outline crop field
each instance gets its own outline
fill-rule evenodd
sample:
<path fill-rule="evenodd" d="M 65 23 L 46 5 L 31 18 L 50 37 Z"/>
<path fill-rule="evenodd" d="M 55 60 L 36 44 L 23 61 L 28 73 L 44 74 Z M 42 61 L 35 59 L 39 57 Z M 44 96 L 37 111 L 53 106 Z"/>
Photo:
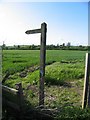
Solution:
<path fill-rule="evenodd" d="M 61 110 L 63 108 L 69 109 L 66 107 L 70 107 L 70 110 L 72 107 L 76 107 L 81 108 L 82 103 L 83 87 L 84 82 L 85 64 L 85 57 L 86 51 L 82 51 L 64 50 L 47 50 L 46 54 L 46 58 L 45 77 L 45 106 L 46 106 L 50 108 L 57 108 Z M 7 79 L 6 77 L 3 84 L 11 87 L 15 88 L 15 84 L 21 82 L 22 84 L 25 97 L 26 100 L 30 102 L 33 106 L 38 106 L 39 86 L 39 71 L 40 55 L 40 51 L 36 50 L 4 50 L 3 53 L 3 79 L 5 75 L 7 75 Z M 71 115 L 69 110 L 68 113 L 66 109 L 66 113 L 63 117 L 67 117 L 67 114 L 72 117 L 72 115 L 76 117 L 76 113 L 74 114 L 73 112 Z M 63 110 L 60 114 L 62 115 L 58 117 L 62 117 L 62 116 Z M 80 114 L 78 113 L 77 113 L 78 115 Z"/>
<path fill-rule="evenodd" d="M 46 54 L 46 83 L 55 84 L 61 84 L 65 81 L 63 80 L 68 80 L 79 79 L 84 77 L 84 73 L 85 57 L 85 51 L 72 51 L 56 50 L 48 50 Z M 40 54 L 38 50 L 34 51 L 36 50 L 6 50 L 8 51 L 3 51 L 3 75 L 8 74 L 9 78 L 11 75 L 14 76 L 16 78 L 17 78 L 15 74 L 20 73 L 21 77 L 23 78 L 26 79 L 24 82 L 30 82 L 34 81 L 38 82 L 39 76 L 39 70 L 36 69 L 39 69 L 40 57 L 39 59 L 40 55 L 38 54 Z M 13 80 L 14 78 L 13 79 L 9 81 L 14 83 L 15 80 Z M 22 79 L 19 76 L 18 75 L 18 80 Z M 27 74 L 30 72 L 32 72 L 32 74 Z M 26 76 L 24 77 L 22 77 L 22 76 Z"/>
<path fill-rule="evenodd" d="M 29 67 L 35 65 L 39 65 L 40 57 L 39 59 L 40 55 L 38 54 L 40 54 L 38 50 L 4 50 L 3 53 L 3 74 L 7 72 L 8 71 L 12 74 L 19 71 L 23 70 L 27 67 Z M 46 54 L 46 64 L 48 64 L 54 62 L 64 62 L 62 61 L 66 62 L 64 61 L 68 62 L 66 61 L 76 62 L 74 61 L 79 62 L 77 61 L 81 62 L 79 61 L 83 62 L 85 59 L 85 53 L 87 52 L 83 51 L 72 51 L 66 50 L 68 51 L 64 50 L 48 50 Z"/>

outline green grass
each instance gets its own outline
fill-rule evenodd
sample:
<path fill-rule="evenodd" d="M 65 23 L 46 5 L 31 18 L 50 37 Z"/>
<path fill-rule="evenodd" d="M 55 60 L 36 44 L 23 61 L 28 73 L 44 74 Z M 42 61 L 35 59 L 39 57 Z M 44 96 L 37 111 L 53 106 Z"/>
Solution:
<path fill-rule="evenodd" d="M 39 51 L 32 51 L 26 50 L 28 51 L 24 50 L 7 50 L 3 51 L 3 74 L 5 74 L 8 70 L 10 73 L 11 74 L 15 74 L 13 73 L 19 72 L 30 66 L 34 65 L 39 64 Z"/>
<path fill-rule="evenodd" d="M 48 50 L 46 53 L 46 64 L 45 71 L 46 69 L 45 76 L 45 106 L 47 106 L 49 108 L 56 108 L 61 111 L 59 113 L 57 116 L 57 120 L 66 119 L 78 119 L 83 117 L 83 119 L 86 118 L 90 117 L 88 109 L 83 111 L 81 109 L 82 100 L 83 88 L 84 77 L 85 67 L 85 55 L 86 51 L 57 50 Z M 39 61 L 40 56 L 40 52 L 37 50 L 7 50 L 3 51 L 3 75 L 5 75 L 7 71 L 11 74 L 9 75 L 8 79 L 5 82 L 4 84 L 11 87 L 15 88 L 15 84 L 19 82 L 22 82 L 24 94 L 27 101 L 29 101 L 32 105 L 36 106 L 38 105 L 39 87 L 39 69 L 35 69 L 39 66 L 40 60 Z M 21 77 L 20 74 L 22 73 L 27 75 L 25 77 Z"/>
<path fill-rule="evenodd" d="M 77 107 L 72 107 L 70 106 L 69 108 L 69 106 L 65 108 L 60 110 L 59 114 L 57 115 L 56 120 L 68 120 L 66 119 L 71 120 L 89 120 L 90 118 L 90 108 L 89 108 L 82 110 L 81 108 Z"/>
<path fill-rule="evenodd" d="M 57 92 L 58 86 L 63 86 L 67 88 L 73 85 L 71 84 L 74 82 L 76 86 L 80 87 L 82 90 L 83 84 L 84 73 L 85 65 L 85 51 L 73 51 L 55 50 L 48 50 L 46 56 L 46 65 L 47 63 L 45 70 L 46 70 L 45 75 L 45 84 L 49 86 L 54 85 L 58 85 L 56 90 Z M 29 94 L 29 96 L 33 96 L 31 91 L 27 89 L 29 85 L 36 85 L 38 88 L 39 82 L 39 70 L 36 70 L 32 72 L 31 71 L 38 66 L 39 66 L 39 51 L 21 50 L 9 50 L 7 51 L 3 51 L 3 73 L 4 75 L 7 70 L 8 72 L 9 70 L 10 74 L 8 78 L 5 82 L 4 84 L 8 86 L 13 87 L 15 88 L 15 84 L 19 82 L 22 82 L 25 93 Z M 65 89 L 67 90 L 63 91 L 63 94 L 68 94 L 70 90 L 71 89 Z M 20 75 L 22 72 L 26 72 L 26 76 L 24 77 L 20 77 Z M 73 94 L 73 90 L 74 92 L 76 91 L 72 89 L 72 93 L 70 97 L 76 96 Z M 52 87 L 49 88 L 51 89 L 50 91 L 52 94 Z M 54 106 L 56 106 L 56 103 L 52 103 Z M 58 101 L 57 104 L 60 104 L 59 100 L 56 101 Z M 27 97 L 29 101 L 30 98 L 31 97 Z M 60 99 L 60 101 L 63 101 L 64 97 L 63 99 Z M 76 98 L 79 102 L 80 98 L 79 101 L 77 96 Z M 58 92 L 54 93 L 57 94 L 57 93 Z M 37 98 L 36 96 L 35 100 Z M 35 103 L 34 100 L 33 102 Z M 71 100 L 70 102 L 72 103 Z M 62 95 L 58 95 L 60 96 Z M 61 98 L 63 97 L 59 97 Z"/>
<path fill-rule="evenodd" d="M 57 63 L 53 63 L 53 64 L 46 67 L 46 83 L 55 84 L 53 85 L 58 84 L 62 85 L 64 82 L 65 82 L 69 80 L 79 79 L 84 77 L 84 64 L 80 63 L 82 62 L 70 63 L 63 63 L 63 64 L 60 62 L 55 62 Z"/>
<path fill-rule="evenodd" d="M 10 74 L 15 74 L 13 73 L 19 72 L 23 70 L 28 67 L 39 64 L 40 62 L 40 52 L 37 50 L 4 50 L 3 53 L 3 74 L 5 74 L 8 70 Z M 67 60 L 70 61 L 75 60 L 84 61 L 85 59 L 85 53 L 87 52 L 83 51 L 72 51 L 66 50 L 68 51 L 62 50 L 47 50 L 46 55 L 46 64 L 50 63 L 54 61 L 59 62 L 63 60 Z"/>
<path fill-rule="evenodd" d="M 55 84 L 63 84 L 65 80 L 76 79 L 83 78 L 84 74 L 85 55 L 85 51 L 77 51 L 59 50 L 48 50 L 46 54 L 46 65 L 51 64 L 51 65 L 47 66 L 46 69 L 46 83 Z M 40 60 L 40 52 L 37 50 L 4 50 L 3 53 L 3 74 L 4 76 L 7 72 L 11 75 L 12 73 L 12 76 L 9 76 L 9 80 L 4 84 L 14 86 L 15 84 L 16 83 L 22 81 L 23 84 L 31 83 L 39 81 L 39 70 L 32 73 L 28 73 L 26 78 L 20 78 L 19 73 L 20 75 L 20 72 L 26 69 L 28 69 L 32 66 L 39 66 Z M 53 64 L 52 64 L 53 62 L 57 62 Z"/>

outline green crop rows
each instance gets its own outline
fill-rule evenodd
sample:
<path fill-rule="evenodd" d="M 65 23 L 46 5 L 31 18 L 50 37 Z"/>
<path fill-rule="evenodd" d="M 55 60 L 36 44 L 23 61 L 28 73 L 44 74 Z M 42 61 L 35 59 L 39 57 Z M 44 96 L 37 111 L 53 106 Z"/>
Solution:
<path fill-rule="evenodd" d="M 78 112 L 74 111 L 72 111 L 73 113 L 70 112 L 71 109 L 75 109 L 79 110 L 80 107 L 81 110 L 82 99 L 83 87 L 85 68 L 85 57 L 86 51 L 82 51 L 62 50 L 47 50 L 46 54 L 46 58 L 45 77 L 45 105 L 48 107 L 53 108 L 57 108 L 60 110 L 62 110 L 58 117 L 58 119 L 66 118 L 68 118 L 74 116 L 74 118 L 79 116 L 79 118 L 83 116 L 84 114 L 84 118 L 89 116 L 84 111 L 80 110 L 81 111 L 80 116 Z M 19 82 L 22 82 L 23 88 L 25 95 L 26 99 L 32 104 L 35 106 L 39 105 L 38 104 L 39 82 L 39 71 L 40 55 L 40 51 L 36 50 L 4 50 L 3 53 L 3 76 L 4 78 L 5 74 L 9 73 L 9 75 L 7 79 L 4 83 L 5 85 L 16 88 L 15 87 L 15 84 Z M 72 108 L 74 107 L 78 107 L 79 108 Z M 63 113 L 63 110 L 67 110 L 65 111 Z M 64 114 L 64 113 L 65 112 L 65 115 Z"/>
<path fill-rule="evenodd" d="M 7 72 L 8 70 L 12 75 L 15 71 L 16 72 L 23 70 L 27 67 L 29 67 L 35 65 L 39 65 L 40 57 L 40 53 L 37 49 L 36 51 L 34 50 L 4 50 L 3 53 L 3 74 Z M 70 51 L 66 50 L 68 51 L 60 50 L 48 50 L 46 54 L 46 63 L 49 64 L 47 63 L 52 63 L 54 61 L 58 62 L 62 61 L 63 63 L 63 59 L 65 61 L 84 61 L 85 59 L 85 53 L 87 52 L 83 51 Z"/>
<path fill-rule="evenodd" d="M 55 50 L 48 50 L 46 53 L 46 84 L 51 84 L 55 85 L 58 84 L 63 84 L 63 82 L 67 80 L 80 79 L 84 77 L 84 73 L 85 59 L 85 51 L 73 51 Z M 27 77 L 21 78 L 16 74 L 19 73 L 22 71 L 26 71 L 28 69 L 29 71 L 30 67 L 32 71 L 33 67 L 35 67 L 39 66 L 40 60 L 40 53 L 37 49 L 36 51 L 34 50 L 6 50 L 8 51 L 3 51 L 3 76 L 8 73 L 9 75 L 13 75 L 11 76 L 10 77 L 8 83 L 13 83 L 14 85 L 16 81 L 17 82 L 21 80 L 27 83 L 31 83 L 34 82 L 38 83 L 39 79 L 39 70 L 36 70 L 31 73 L 30 72 L 28 73 L 27 71 Z"/>

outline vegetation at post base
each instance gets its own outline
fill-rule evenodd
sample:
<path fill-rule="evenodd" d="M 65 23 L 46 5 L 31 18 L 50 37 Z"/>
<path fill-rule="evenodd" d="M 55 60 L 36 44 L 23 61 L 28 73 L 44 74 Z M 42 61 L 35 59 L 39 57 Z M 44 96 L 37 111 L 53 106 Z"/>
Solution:
<path fill-rule="evenodd" d="M 85 63 L 85 53 L 88 51 L 81 50 L 83 51 L 71 50 L 47 50 L 46 53 L 46 62 L 45 71 L 46 69 L 45 76 L 45 107 L 47 108 L 54 109 L 59 112 L 57 112 L 54 117 L 57 120 L 70 119 L 74 120 L 81 119 L 85 119 L 89 120 L 90 118 L 90 112 L 89 108 L 82 110 L 81 106 L 82 104 L 82 98 L 84 81 Z M 38 105 L 39 87 L 39 71 L 40 65 L 39 67 L 40 59 L 40 51 L 38 50 L 3 50 L 3 76 L 3 80 L 5 77 L 4 85 L 15 88 L 15 84 L 21 82 L 22 82 L 24 95 L 26 100 L 31 105 L 35 107 L 39 106 Z M 7 78 L 5 78 L 6 73 L 7 74 Z M 22 46 L 17 46 L 20 47 Z"/>

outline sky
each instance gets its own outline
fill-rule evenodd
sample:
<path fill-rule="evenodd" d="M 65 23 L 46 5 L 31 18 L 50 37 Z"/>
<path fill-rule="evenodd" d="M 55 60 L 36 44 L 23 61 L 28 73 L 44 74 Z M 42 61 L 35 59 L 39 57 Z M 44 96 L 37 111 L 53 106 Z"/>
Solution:
<path fill-rule="evenodd" d="M 0 45 L 2 45 L 4 40 L 4 43 L 7 45 L 33 45 L 31 44 L 39 45 L 40 43 L 40 32 L 39 34 L 35 34 L 29 35 L 25 34 L 25 31 L 35 29 L 41 28 L 41 23 L 45 22 L 47 25 L 47 45 L 49 44 L 53 44 L 57 45 L 58 44 L 60 45 L 64 43 L 66 44 L 69 42 L 73 45 L 87 45 L 88 43 L 88 2 L 32 2 L 18 2 L 12 3 L 9 2 L 5 3 L 0 3 Z"/>

